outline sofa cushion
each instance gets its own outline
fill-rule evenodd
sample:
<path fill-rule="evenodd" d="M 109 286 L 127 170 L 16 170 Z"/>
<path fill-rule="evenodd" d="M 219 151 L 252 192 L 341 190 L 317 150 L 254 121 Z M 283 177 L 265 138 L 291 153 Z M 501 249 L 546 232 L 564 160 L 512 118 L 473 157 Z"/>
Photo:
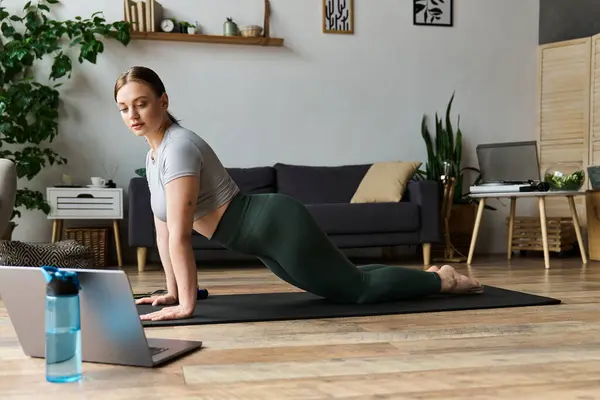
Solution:
<path fill-rule="evenodd" d="M 339 166 L 306 166 L 277 163 L 274 167 L 276 174 L 278 192 L 291 196 L 306 204 L 341 203 L 349 203 L 352 197 L 371 164 L 363 164 Z"/>
<path fill-rule="evenodd" d="M 276 185 L 275 170 L 271 167 L 266 166 L 262 167 L 240 168 L 227 168 L 228 173 L 237 184 L 242 192 L 249 193 L 272 193 L 276 191 Z"/>
<path fill-rule="evenodd" d="M 405 192 L 408 182 L 423 163 L 415 161 L 391 161 L 389 162 L 377 162 L 372 165 L 363 178 L 357 190 L 351 200 L 352 203 L 387 202 L 400 202 Z"/>
<path fill-rule="evenodd" d="M 390 232 L 409 232 L 420 229 L 419 206 L 414 203 L 402 202 L 398 203 L 391 202 L 389 203 L 348 203 L 310 204 L 306 206 L 317 222 L 327 234 L 356 234 Z"/>

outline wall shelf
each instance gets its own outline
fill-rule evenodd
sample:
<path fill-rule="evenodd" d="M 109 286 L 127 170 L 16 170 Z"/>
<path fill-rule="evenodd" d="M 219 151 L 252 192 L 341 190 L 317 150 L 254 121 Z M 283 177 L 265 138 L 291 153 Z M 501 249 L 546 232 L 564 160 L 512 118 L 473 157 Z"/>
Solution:
<path fill-rule="evenodd" d="M 247 45 L 270 46 L 283 46 L 284 40 L 283 38 L 264 37 L 252 37 L 232 36 L 214 35 L 177 33 L 155 32 L 131 32 L 131 39 L 146 40 L 172 41 L 187 42 L 196 42 L 222 44 Z"/>
<path fill-rule="evenodd" d="M 270 37 L 270 0 L 264 0 L 264 18 L 263 35 L 258 37 L 231 36 L 198 34 L 193 34 L 174 32 L 163 32 L 131 31 L 130 36 L 132 40 L 148 40 L 169 41 L 188 42 L 205 43 L 224 44 L 243 45 L 266 46 L 283 46 L 284 38 L 278 38 Z"/>

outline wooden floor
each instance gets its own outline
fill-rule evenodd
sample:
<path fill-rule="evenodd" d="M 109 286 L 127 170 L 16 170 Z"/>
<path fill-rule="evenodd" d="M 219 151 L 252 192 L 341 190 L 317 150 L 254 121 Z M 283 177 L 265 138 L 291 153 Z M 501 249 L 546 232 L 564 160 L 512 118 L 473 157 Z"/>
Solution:
<path fill-rule="evenodd" d="M 551 306 L 320 320 L 309 320 L 146 329 L 149 337 L 203 339 L 205 346 L 201 351 L 159 369 L 147 369 L 84 363 L 85 380 L 76 384 L 51 384 L 44 382 L 44 360 L 27 358 L 23 355 L 6 311 L 0 301 L 0 399 L 128 399 L 369 399 L 542 399 L 600 399 L 600 262 L 591 262 L 584 267 L 578 258 L 552 259 L 550 270 L 544 270 L 542 257 L 514 258 L 510 264 L 502 257 L 486 259 L 476 257 L 473 267 L 459 266 L 460 271 L 474 275 L 485 284 L 559 298 L 564 304 Z M 199 268 L 199 281 L 214 294 L 294 290 L 259 266 L 250 268 Z M 135 291 L 148 291 L 163 287 L 163 274 L 156 269 L 140 274 L 132 267 L 127 269 Z"/>

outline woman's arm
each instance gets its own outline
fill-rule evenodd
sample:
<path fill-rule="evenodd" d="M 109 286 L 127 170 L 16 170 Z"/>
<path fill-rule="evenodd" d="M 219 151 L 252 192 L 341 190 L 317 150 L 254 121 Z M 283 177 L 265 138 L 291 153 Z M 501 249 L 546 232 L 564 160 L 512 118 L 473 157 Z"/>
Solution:
<path fill-rule="evenodd" d="M 170 255 L 169 244 L 169 231 L 166 223 L 154 217 L 154 223 L 155 221 L 157 246 L 162 265 L 165 272 L 168 295 L 178 298 L 178 290 Z"/>
<path fill-rule="evenodd" d="M 168 237 L 163 244 L 163 252 L 168 253 L 176 283 L 179 305 L 166 308 L 140 316 L 142 320 L 160 320 L 184 318 L 191 316 L 195 310 L 197 298 L 197 270 L 191 240 L 193 229 L 193 223 L 199 191 L 201 171 L 203 164 L 203 158 L 200 150 L 192 140 L 186 140 L 185 136 L 181 137 L 174 136 L 171 142 L 164 149 L 162 164 L 159 167 L 160 178 L 164 184 L 166 207 L 166 222 Z"/>
<path fill-rule="evenodd" d="M 136 304 L 152 304 L 153 306 L 177 304 L 178 300 L 178 288 L 174 273 L 170 256 L 168 227 L 166 223 L 160 220 L 155 215 L 154 220 L 156 231 L 156 240 L 160 258 L 166 276 L 167 294 L 165 295 L 151 295 L 136 300 Z"/>
<path fill-rule="evenodd" d="M 177 294 L 182 311 L 191 315 L 195 308 L 197 297 L 197 269 L 191 242 L 194 215 L 199 188 L 199 180 L 197 176 L 188 175 L 174 179 L 167 183 L 165 187 L 166 194 L 168 241 L 168 249 L 178 290 Z"/>

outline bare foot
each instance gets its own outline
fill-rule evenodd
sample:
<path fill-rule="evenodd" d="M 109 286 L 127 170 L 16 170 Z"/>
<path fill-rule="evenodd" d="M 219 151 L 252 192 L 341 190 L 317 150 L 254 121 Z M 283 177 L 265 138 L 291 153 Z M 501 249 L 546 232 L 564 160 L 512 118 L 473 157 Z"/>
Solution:
<path fill-rule="evenodd" d="M 476 280 L 468 277 L 459 273 L 450 265 L 443 265 L 437 272 L 441 279 L 442 285 L 441 293 L 460 294 L 479 294 L 483 292 L 483 286 Z"/>
<path fill-rule="evenodd" d="M 429 272 L 437 272 L 441 269 L 437 266 L 432 266 L 425 271 Z"/>

